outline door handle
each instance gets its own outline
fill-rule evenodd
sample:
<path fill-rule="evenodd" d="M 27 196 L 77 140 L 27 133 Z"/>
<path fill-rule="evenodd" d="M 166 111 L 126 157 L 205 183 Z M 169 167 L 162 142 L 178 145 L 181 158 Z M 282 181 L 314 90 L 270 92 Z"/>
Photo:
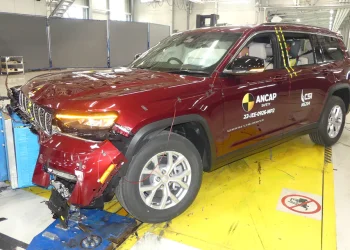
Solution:
<path fill-rule="evenodd" d="M 330 73 L 330 70 L 325 68 L 321 69 L 317 69 L 316 68 L 312 69 L 313 72 L 318 73 L 326 74 Z"/>
<path fill-rule="evenodd" d="M 272 78 L 274 79 L 272 79 L 274 82 L 285 81 L 287 80 L 287 76 L 282 75 L 278 75 Z"/>

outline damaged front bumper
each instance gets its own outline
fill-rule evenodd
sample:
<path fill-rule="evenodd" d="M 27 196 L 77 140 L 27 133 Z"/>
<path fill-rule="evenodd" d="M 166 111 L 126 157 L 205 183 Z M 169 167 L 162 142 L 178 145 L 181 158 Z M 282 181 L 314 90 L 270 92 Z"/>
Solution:
<path fill-rule="evenodd" d="M 68 136 L 57 134 L 47 137 L 43 134 L 39 133 L 40 143 L 40 150 L 33 177 L 33 183 L 45 187 L 53 185 L 60 195 L 71 204 L 81 207 L 87 206 L 91 204 L 95 198 L 100 197 L 111 179 L 119 170 L 126 160 L 123 154 L 109 141 L 97 142 L 72 138 Z"/>
<path fill-rule="evenodd" d="M 47 204 L 56 218 L 67 219 L 69 207 L 68 204 L 80 207 L 86 207 L 94 203 L 102 194 L 111 180 L 126 161 L 124 155 L 109 140 L 99 141 L 95 141 L 84 139 L 67 134 L 60 133 L 52 131 L 52 114 L 43 108 L 34 104 L 27 98 L 23 94 L 18 88 L 8 89 L 8 94 L 11 100 L 11 105 L 8 112 L 15 112 L 25 121 L 31 124 L 33 129 L 39 134 L 40 151 L 35 168 L 32 182 L 43 187 L 49 187 L 50 185 L 54 187 L 51 197 Z"/>

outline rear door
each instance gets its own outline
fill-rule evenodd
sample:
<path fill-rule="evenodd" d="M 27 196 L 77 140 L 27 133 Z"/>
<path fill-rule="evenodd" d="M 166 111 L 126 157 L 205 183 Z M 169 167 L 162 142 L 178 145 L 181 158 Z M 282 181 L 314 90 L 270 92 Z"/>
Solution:
<path fill-rule="evenodd" d="M 343 80 L 345 75 L 343 71 L 344 65 L 344 49 L 341 48 L 338 38 L 324 35 L 310 35 L 304 34 L 304 38 L 300 33 L 291 33 L 285 32 L 286 41 L 291 45 L 289 56 L 289 64 L 297 74 L 291 79 L 290 102 L 291 111 L 287 121 L 291 124 L 291 129 L 301 128 L 307 125 L 315 124 L 318 121 L 324 106 L 327 91 L 331 85 L 338 81 Z M 298 49 L 293 49 L 292 45 L 293 41 L 298 41 L 302 45 L 296 57 L 295 51 Z M 310 47 L 304 45 L 311 43 L 312 53 L 308 56 Z M 313 60 L 311 55 L 313 55 Z"/>
<path fill-rule="evenodd" d="M 321 60 L 315 56 L 315 49 L 314 44 L 310 35 L 306 33 L 302 33 L 284 32 L 284 36 L 288 49 L 288 58 L 287 62 L 293 73 L 291 79 L 289 103 L 288 108 L 290 111 L 287 116 L 288 132 L 311 124 L 315 120 L 319 107 L 323 100 L 322 95 L 320 92 L 320 86 L 322 86 L 326 80 L 321 69 L 318 60 Z"/>

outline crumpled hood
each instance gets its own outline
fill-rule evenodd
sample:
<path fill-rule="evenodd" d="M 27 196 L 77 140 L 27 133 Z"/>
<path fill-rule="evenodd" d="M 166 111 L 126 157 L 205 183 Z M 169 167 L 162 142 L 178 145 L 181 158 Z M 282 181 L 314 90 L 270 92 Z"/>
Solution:
<path fill-rule="evenodd" d="M 186 83 L 185 77 L 174 74 L 144 70 L 124 68 L 116 68 L 118 69 L 102 70 L 70 71 L 66 72 L 42 75 L 34 78 L 22 87 L 22 91 L 33 101 L 38 104 L 51 108 L 58 108 L 59 104 L 66 106 L 71 102 L 96 101 L 134 94 L 136 93 L 149 91 L 161 88 L 174 87 L 178 85 L 182 85 Z"/>

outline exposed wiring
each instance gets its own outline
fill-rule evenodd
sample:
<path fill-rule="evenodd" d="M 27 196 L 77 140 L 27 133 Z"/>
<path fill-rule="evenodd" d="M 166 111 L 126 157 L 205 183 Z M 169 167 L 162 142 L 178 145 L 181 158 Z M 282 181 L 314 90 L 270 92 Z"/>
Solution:
<path fill-rule="evenodd" d="M 163 154 L 160 159 L 158 161 L 158 165 L 156 165 L 152 171 L 146 177 L 141 180 L 137 181 L 131 181 L 126 179 L 125 176 L 123 178 L 125 181 L 133 184 L 138 184 L 143 182 L 149 179 L 153 174 L 156 170 L 158 170 L 159 165 L 164 156 Z M 166 148 L 168 148 L 168 143 L 169 145 L 170 138 L 172 131 L 176 116 L 176 106 L 178 102 L 181 102 L 181 99 L 179 98 L 175 101 L 174 106 L 174 112 L 172 122 L 169 131 L 168 136 L 167 143 L 165 147 Z M 166 151 L 165 149 L 164 151 Z"/>

